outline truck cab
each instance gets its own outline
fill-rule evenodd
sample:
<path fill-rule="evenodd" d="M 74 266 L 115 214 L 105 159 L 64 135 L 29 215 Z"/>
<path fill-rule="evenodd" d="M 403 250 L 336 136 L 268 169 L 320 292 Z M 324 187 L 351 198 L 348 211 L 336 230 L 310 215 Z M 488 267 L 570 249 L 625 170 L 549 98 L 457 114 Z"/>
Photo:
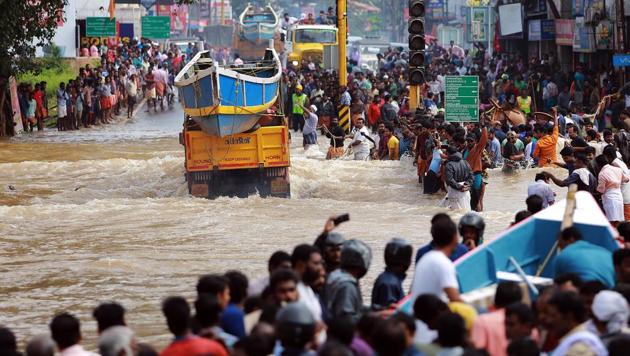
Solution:
<path fill-rule="evenodd" d="M 324 51 L 324 46 L 332 46 L 338 44 L 337 34 L 338 30 L 335 26 L 329 25 L 293 25 L 287 32 L 285 40 L 285 51 L 289 53 L 287 59 L 295 66 L 301 65 L 302 60 L 322 62 Z"/>

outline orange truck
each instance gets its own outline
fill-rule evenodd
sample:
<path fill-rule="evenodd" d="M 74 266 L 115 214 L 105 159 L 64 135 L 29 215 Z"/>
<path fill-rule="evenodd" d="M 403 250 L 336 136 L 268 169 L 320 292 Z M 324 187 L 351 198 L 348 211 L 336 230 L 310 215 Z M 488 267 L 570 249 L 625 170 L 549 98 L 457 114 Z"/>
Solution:
<path fill-rule="evenodd" d="M 227 196 L 246 197 L 252 194 L 258 194 L 262 197 L 277 197 L 290 198 L 290 190 L 289 174 L 290 160 L 288 129 L 285 125 L 267 126 L 259 127 L 253 131 L 224 137 L 211 136 L 198 129 L 192 120 L 187 120 L 184 125 L 184 129 L 180 136 L 180 142 L 185 148 L 185 158 L 186 178 L 190 194 L 197 197 L 214 198 L 221 196 Z"/>

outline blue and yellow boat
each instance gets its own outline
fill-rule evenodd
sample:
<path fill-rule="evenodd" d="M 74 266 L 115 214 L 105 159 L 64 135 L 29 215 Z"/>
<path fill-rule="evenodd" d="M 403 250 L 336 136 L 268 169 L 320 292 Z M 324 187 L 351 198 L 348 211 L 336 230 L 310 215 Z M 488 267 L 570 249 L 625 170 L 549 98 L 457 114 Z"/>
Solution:
<path fill-rule="evenodd" d="M 279 83 L 281 76 L 281 63 L 275 50 L 267 49 L 263 58 L 259 61 L 242 65 L 232 65 L 220 66 L 211 59 L 209 51 L 199 52 L 178 74 L 175 79 L 175 84 L 178 88 L 180 100 L 184 108 L 185 114 L 194 120 L 206 134 L 222 137 L 240 133 L 253 129 L 260 117 L 277 101 L 279 93 Z"/>
<path fill-rule="evenodd" d="M 241 36 L 245 39 L 252 42 L 267 41 L 273 39 L 278 27 L 279 21 L 278 16 L 270 5 L 261 10 L 257 10 L 256 7 L 250 4 L 245 9 L 241 14 L 239 18 L 240 32 Z"/>

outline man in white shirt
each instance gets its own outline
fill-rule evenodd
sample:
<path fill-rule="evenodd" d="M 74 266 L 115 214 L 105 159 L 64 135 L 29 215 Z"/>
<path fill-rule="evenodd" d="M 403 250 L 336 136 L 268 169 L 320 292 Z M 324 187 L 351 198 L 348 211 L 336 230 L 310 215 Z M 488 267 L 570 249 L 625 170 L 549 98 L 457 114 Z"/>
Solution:
<path fill-rule="evenodd" d="M 318 116 L 316 115 L 317 109 L 316 105 L 311 105 L 310 109 L 302 106 L 304 118 L 305 122 L 303 130 L 303 146 L 306 151 L 311 145 L 317 145 L 317 132 Z"/>
<path fill-rule="evenodd" d="M 528 191 L 528 197 L 533 195 L 537 195 L 541 197 L 543 202 L 543 208 L 547 208 L 549 205 L 553 205 L 555 201 L 555 194 L 548 183 L 548 177 L 542 173 L 538 173 L 535 177 L 535 182 L 529 184 L 527 191 Z"/>
<path fill-rule="evenodd" d="M 370 149 L 369 142 L 369 133 L 367 129 L 364 125 L 364 121 L 362 118 L 358 118 L 356 122 L 355 128 L 350 136 L 353 140 L 350 145 L 353 149 L 354 153 L 354 160 L 367 160 L 369 156 Z"/>
<path fill-rule="evenodd" d="M 411 290 L 411 297 L 414 301 L 419 295 L 428 294 L 433 294 L 437 296 L 445 302 L 452 302 L 461 301 L 455 267 L 449 257 L 458 245 L 458 239 L 457 228 L 455 224 L 447 214 L 441 213 L 434 216 L 432 220 L 431 232 L 433 239 L 433 249 L 422 256 L 417 264 Z"/>
<path fill-rule="evenodd" d="M 622 169 L 625 175 L 630 175 L 630 171 L 624 161 L 618 157 L 618 152 L 613 145 L 608 145 L 603 149 L 603 153 L 612 166 L 615 166 Z M 625 221 L 630 220 L 630 183 L 623 183 L 620 188 L 622 194 L 624 209 L 624 217 Z"/>
<path fill-rule="evenodd" d="M 311 286 L 315 284 L 324 272 L 323 260 L 318 248 L 307 244 L 302 244 L 295 247 L 291 256 L 291 262 L 292 268 L 300 278 L 297 288 L 299 295 L 298 301 L 306 305 L 317 321 L 322 321 L 322 310 L 320 301 L 314 292 Z"/>

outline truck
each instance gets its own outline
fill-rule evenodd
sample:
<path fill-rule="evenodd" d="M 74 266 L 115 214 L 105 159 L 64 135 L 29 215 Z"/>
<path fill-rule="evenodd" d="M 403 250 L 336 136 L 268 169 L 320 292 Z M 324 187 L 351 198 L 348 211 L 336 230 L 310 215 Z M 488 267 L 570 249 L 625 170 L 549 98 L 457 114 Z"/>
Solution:
<path fill-rule="evenodd" d="M 286 53 L 288 53 L 287 60 L 295 66 L 300 66 L 303 60 L 322 62 L 324 53 L 324 46 L 333 46 L 338 44 L 337 34 L 338 30 L 334 25 L 308 25 L 298 24 L 290 27 L 286 34 L 284 48 Z"/>
<path fill-rule="evenodd" d="M 193 120 L 186 117 L 180 137 L 180 143 L 185 147 L 185 175 L 190 195 L 213 199 L 220 196 L 245 197 L 258 193 L 262 197 L 273 197 L 290 198 L 290 181 L 289 177 L 290 159 L 288 128 L 282 119 L 267 119 L 263 117 L 258 125 L 248 131 L 238 134 L 221 137 L 209 135 L 203 132 Z"/>

